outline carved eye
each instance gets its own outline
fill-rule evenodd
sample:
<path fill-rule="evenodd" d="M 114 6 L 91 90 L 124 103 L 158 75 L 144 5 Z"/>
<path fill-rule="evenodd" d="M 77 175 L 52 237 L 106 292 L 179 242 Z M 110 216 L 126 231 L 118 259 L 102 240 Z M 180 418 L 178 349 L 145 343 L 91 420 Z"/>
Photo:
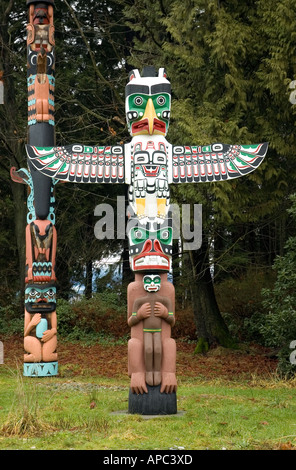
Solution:
<path fill-rule="evenodd" d="M 140 164 L 149 163 L 149 156 L 148 152 L 136 152 L 134 158 L 134 163 L 136 164 Z"/>
<path fill-rule="evenodd" d="M 134 234 L 136 239 L 141 239 L 143 235 L 142 236 L 142 232 L 140 230 L 136 230 Z"/>
<path fill-rule="evenodd" d="M 170 245 L 172 240 L 172 229 L 170 228 L 166 228 L 161 230 L 160 230 L 157 237 L 162 243 L 166 245 Z"/>
<path fill-rule="evenodd" d="M 134 98 L 134 102 L 137 106 L 141 106 L 143 103 L 143 98 L 141 96 L 137 96 Z"/>
<path fill-rule="evenodd" d="M 157 99 L 157 104 L 161 106 L 163 106 L 165 104 L 166 100 L 166 99 L 165 97 L 161 95 L 162 96 L 158 96 Z"/>
<path fill-rule="evenodd" d="M 164 230 L 161 235 L 164 240 L 167 240 L 168 239 L 170 235 L 168 231 L 166 230 Z"/>
<path fill-rule="evenodd" d="M 55 294 L 55 293 L 53 289 L 49 289 L 47 292 L 47 293 L 49 297 L 53 297 Z"/>

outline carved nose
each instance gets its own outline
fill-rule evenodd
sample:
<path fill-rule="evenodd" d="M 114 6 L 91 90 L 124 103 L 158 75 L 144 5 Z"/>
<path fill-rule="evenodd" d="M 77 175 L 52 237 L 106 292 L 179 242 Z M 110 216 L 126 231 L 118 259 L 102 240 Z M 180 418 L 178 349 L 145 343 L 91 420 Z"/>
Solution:
<path fill-rule="evenodd" d="M 152 249 L 152 241 L 149 239 L 148 241 L 147 239 L 144 245 L 143 251 L 146 252 L 150 252 Z"/>
<path fill-rule="evenodd" d="M 162 253 L 161 245 L 160 244 L 158 240 L 149 240 L 151 239 L 147 240 L 146 241 L 144 245 L 143 252 L 158 252 Z"/>
<path fill-rule="evenodd" d="M 162 254 L 162 252 L 160 244 L 158 240 L 154 240 L 154 250 L 157 252 L 161 252 Z"/>

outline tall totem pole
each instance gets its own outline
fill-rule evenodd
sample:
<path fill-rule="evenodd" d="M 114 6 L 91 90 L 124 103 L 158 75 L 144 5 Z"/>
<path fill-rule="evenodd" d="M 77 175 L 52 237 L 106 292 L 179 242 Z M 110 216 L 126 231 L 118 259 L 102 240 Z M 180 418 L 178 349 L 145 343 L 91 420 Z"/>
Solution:
<path fill-rule="evenodd" d="M 24 344 L 24 376 L 49 376 L 58 374 L 58 366 L 56 349 L 57 343 L 56 290 L 55 263 L 57 237 L 55 228 L 54 199 L 53 192 L 55 181 L 43 175 L 28 160 L 28 168 L 18 170 L 11 168 L 11 177 L 15 182 L 28 184 L 26 243 L 25 305 Z M 54 110 L 55 64 L 54 49 L 53 0 L 27 0 L 28 12 L 27 37 L 27 75 L 28 97 L 28 144 L 33 146 L 52 147 L 55 143 Z"/>
<path fill-rule="evenodd" d="M 56 347 L 57 322 L 56 317 L 56 285 L 55 270 L 56 238 L 53 189 L 58 180 L 82 183 L 116 183 L 128 185 L 129 202 L 127 210 L 128 221 L 126 230 L 129 242 L 130 269 L 135 273 L 135 279 L 128 287 L 127 322 L 131 329 L 131 337 L 128 344 L 128 373 L 130 377 L 129 412 L 143 414 L 177 414 L 176 344 L 171 335 L 171 329 L 175 322 L 175 296 L 173 284 L 168 281 L 168 274 L 171 269 L 173 230 L 169 188 L 171 184 L 215 182 L 244 176 L 257 168 L 267 152 L 267 144 L 245 145 L 227 145 L 218 143 L 204 146 L 174 146 L 166 140 L 170 117 L 171 97 L 171 87 L 163 68 L 144 67 L 142 75 L 136 70 L 131 71 L 126 89 L 126 120 L 132 140 L 125 145 L 105 146 L 87 146 L 79 144 L 57 147 L 54 141 L 54 53 L 53 0 L 28 0 L 29 18 L 27 42 L 28 60 L 28 144 L 26 148 L 29 168 L 11 172 L 14 181 L 28 184 L 28 224 L 26 230 L 26 264 L 24 366 L 24 374 L 28 376 L 56 375 L 58 371 Z"/>
<path fill-rule="evenodd" d="M 267 152 L 267 144 L 245 145 L 227 145 L 218 143 L 205 146 L 174 146 L 165 139 L 169 127 L 171 99 L 171 87 L 163 67 L 157 71 L 152 67 L 144 67 L 142 75 L 136 70 L 131 71 L 126 89 L 126 115 L 128 127 L 132 140 L 125 145 L 107 146 L 88 146 L 77 144 L 61 147 L 26 146 L 29 163 L 44 175 L 54 180 L 90 183 L 124 183 L 128 185 L 129 203 L 127 210 L 128 221 L 126 230 L 129 242 L 130 267 L 135 274 L 135 279 L 128 287 L 127 321 L 131 329 L 131 338 L 128 344 L 128 373 L 130 377 L 129 412 L 143 414 L 173 414 L 177 413 L 176 394 L 177 385 L 176 374 L 176 343 L 171 337 L 171 329 L 175 322 L 175 300 L 174 287 L 167 277 L 171 267 L 173 235 L 169 188 L 170 184 L 214 182 L 235 178 L 248 174 L 259 166 Z"/>

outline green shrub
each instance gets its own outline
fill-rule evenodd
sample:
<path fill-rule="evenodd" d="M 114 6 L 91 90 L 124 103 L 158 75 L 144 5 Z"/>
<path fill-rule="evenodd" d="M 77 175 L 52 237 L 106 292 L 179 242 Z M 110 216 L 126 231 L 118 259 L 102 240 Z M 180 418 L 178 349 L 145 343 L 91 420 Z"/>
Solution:
<path fill-rule="evenodd" d="M 71 341 L 82 340 L 85 342 L 90 341 L 103 341 L 104 339 L 115 340 L 119 340 L 126 337 L 129 331 L 126 320 L 126 304 L 122 303 L 117 293 L 108 290 L 95 295 L 90 299 L 83 298 L 72 302 L 69 302 L 59 298 L 57 304 L 58 328 L 59 336 Z"/>
<path fill-rule="evenodd" d="M 273 288 L 262 290 L 263 301 L 262 304 L 267 314 L 256 316 L 257 327 L 263 338 L 265 345 L 278 349 L 279 365 L 279 372 L 287 376 L 296 374 L 296 366 L 290 362 L 290 353 L 291 355 L 290 343 L 296 339 L 296 237 L 292 236 L 288 240 L 285 246 L 285 252 L 284 256 L 278 256 L 275 261 L 273 267 L 276 273 L 276 279 Z M 291 196 L 292 206 L 288 211 L 293 219 L 296 220 L 296 195 Z"/>
<path fill-rule="evenodd" d="M 255 266 L 251 266 L 245 273 L 238 278 L 227 279 L 215 285 L 216 298 L 223 318 L 232 336 L 240 342 L 247 341 L 260 343 L 262 340 L 262 336 L 256 325 L 256 316 L 261 314 L 264 310 L 262 304 L 262 288 L 273 285 L 275 277 L 269 270 L 260 269 Z"/>
<path fill-rule="evenodd" d="M 22 333 L 23 335 L 24 323 L 24 316 L 21 316 L 19 312 L 19 306 L 11 304 L 4 307 L 0 306 L 0 333 L 3 335 L 16 335 Z"/>

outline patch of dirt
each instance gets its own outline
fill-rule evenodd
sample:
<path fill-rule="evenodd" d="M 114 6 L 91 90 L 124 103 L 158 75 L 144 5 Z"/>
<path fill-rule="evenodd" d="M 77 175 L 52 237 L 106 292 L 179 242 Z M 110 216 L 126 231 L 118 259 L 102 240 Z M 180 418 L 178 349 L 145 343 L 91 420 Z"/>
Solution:
<path fill-rule="evenodd" d="M 251 380 L 255 376 L 268 379 L 276 370 L 277 360 L 268 357 L 268 350 L 259 346 L 254 345 L 246 350 L 227 350 L 227 354 L 218 348 L 205 355 L 194 355 L 195 344 L 176 340 L 177 346 L 177 377 L 194 377 L 201 379 Z M 108 378 L 117 377 L 127 377 L 127 358 L 128 350 L 127 345 L 103 345 L 99 344 L 88 346 L 64 342 L 60 339 L 58 343 L 58 358 L 60 374 L 68 377 L 87 375 L 91 376 L 98 375 Z M 22 367 L 23 357 L 23 339 L 19 337 L 10 337 L 2 340 L 4 347 L 4 365 L 14 368 L 17 364 Z"/>

